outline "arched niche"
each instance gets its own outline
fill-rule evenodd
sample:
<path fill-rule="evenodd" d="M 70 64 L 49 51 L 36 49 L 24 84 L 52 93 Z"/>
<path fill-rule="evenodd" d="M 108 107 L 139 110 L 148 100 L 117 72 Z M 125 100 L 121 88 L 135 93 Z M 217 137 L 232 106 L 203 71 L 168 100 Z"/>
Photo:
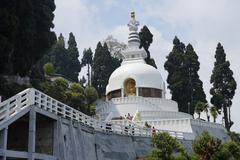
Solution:
<path fill-rule="evenodd" d="M 130 78 L 129 78 L 125 80 L 124 83 L 124 95 L 125 97 L 132 96 L 136 96 L 136 81 L 134 79 Z"/>

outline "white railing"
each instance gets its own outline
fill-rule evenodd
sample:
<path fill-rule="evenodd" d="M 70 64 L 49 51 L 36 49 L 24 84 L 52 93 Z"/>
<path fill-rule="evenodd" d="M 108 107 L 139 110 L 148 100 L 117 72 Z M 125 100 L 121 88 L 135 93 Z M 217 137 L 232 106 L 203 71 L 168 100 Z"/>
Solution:
<path fill-rule="evenodd" d="M 169 119 L 184 118 L 191 118 L 193 117 L 189 114 L 188 114 L 181 112 L 165 111 L 139 111 L 139 112 L 141 116 L 141 118 L 146 119 L 160 119 L 158 118 L 165 119 Z"/>
<path fill-rule="evenodd" d="M 19 93 L 12 97 L 7 100 L 0 103 L 0 125 L 24 109 L 28 107 L 35 106 L 52 113 L 58 116 L 68 119 L 79 122 L 85 125 L 89 126 L 93 128 L 97 131 L 100 131 L 127 135 L 138 136 L 148 137 L 152 136 L 152 130 L 138 125 L 130 125 L 123 121 L 118 123 L 112 122 L 103 122 L 86 115 L 79 111 L 53 98 L 33 88 L 29 88 Z M 181 132 L 169 131 L 165 131 L 174 137 L 181 139 L 183 134 Z M 156 130 L 156 132 L 162 132 L 162 130 Z"/>
<path fill-rule="evenodd" d="M 33 96 L 32 89 L 27 89 L 19 93 L 5 101 L 1 102 L 0 103 L 0 123 L 9 119 L 16 114 L 25 108 L 26 108 L 33 104 Z"/>
<path fill-rule="evenodd" d="M 159 106 L 154 103 L 153 103 L 146 98 L 139 96 L 135 97 L 128 97 L 112 98 L 111 101 L 115 104 L 123 104 L 136 103 L 136 104 L 148 106 L 148 109 L 159 110 L 159 111 L 162 110 Z"/>
<path fill-rule="evenodd" d="M 169 111 L 173 111 L 178 112 L 178 106 L 176 102 L 168 99 L 160 98 L 155 98 L 148 97 L 144 98 L 148 101 L 149 101 L 154 104 L 160 107 L 161 108 L 163 107 L 164 109 L 167 105 L 167 110 Z"/>
<path fill-rule="evenodd" d="M 150 101 L 143 97 L 121 97 L 119 98 L 112 98 L 111 100 L 103 102 L 98 102 L 97 108 L 96 109 L 96 113 L 100 115 L 101 115 L 102 120 L 105 120 L 112 111 L 114 106 L 115 105 L 124 104 L 128 104 L 132 103 L 145 106 L 149 106 L 147 108 L 148 110 L 161 111 L 162 109 L 158 106 Z"/>
<path fill-rule="evenodd" d="M 4 101 L 0 103 L 0 125 L 24 109 L 28 107 L 35 106 L 52 113 L 58 116 L 75 121 L 79 122 L 83 124 L 91 127 L 98 131 L 110 132 L 120 134 L 125 134 L 129 135 L 130 134 L 126 132 L 126 126 L 121 125 L 117 124 L 113 124 L 110 122 L 103 122 L 86 115 L 79 111 L 61 102 L 56 100 L 45 94 L 35 89 L 31 88 L 29 88 Z M 136 127 L 132 130 L 134 130 L 134 136 L 151 136 L 151 131 L 140 127 Z"/>
<path fill-rule="evenodd" d="M 128 134 L 132 134 L 132 130 L 135 130 L 132 128 L 136 128 L 136 127 L 140 128 L 144 128 L 150 132 L 152 133 L 152 135 L 155 133 L 167 132 L 168 133 L 173 137 L 179 139 L 184 139 L 184 136 L 185 132 L 176 131 L 162 130 L 155 129 L 155 130 L 154 132 L 152 128 L 150 128 L 142 127 L 146 124 L 145 123 L 144 121 L 143 124 L 137 123 L 132 122 L 131 120 L 124 119 L 122 120 L 114 120 L 110 121 L 114 124 L 121 125 L 128 127 L 129 131 Z M 150 123 L 149 124 L 153 126 L 150 121 Z"/>

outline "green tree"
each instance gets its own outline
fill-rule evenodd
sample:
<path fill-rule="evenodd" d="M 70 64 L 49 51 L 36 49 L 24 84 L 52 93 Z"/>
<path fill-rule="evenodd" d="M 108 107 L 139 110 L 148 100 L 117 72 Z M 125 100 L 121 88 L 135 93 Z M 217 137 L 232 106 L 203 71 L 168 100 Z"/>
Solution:
<path fill-rule="evenodd" d="M 94 115 L 95 113 L 95 107 L 94 102 L 98 99 L 98 95 L 97 91 L 94 87 L 90 86 L 87 86 L 84 91 L 85 96 L 86 100 L 85 100 L 87 108 L 87 111 L 89 115 Z"/>
<path fill-rule="evenodd" d="M 60 74 L 64 76 L 64 77 L 68 77 L 68 79 L 71 79 L 73 77 L 69 77 L 69 72 L 71 72 L 70 67 L 71 62 L 68 54 L 68 50 L 65 47 L 65 42 L 64 38 L 62 34 L 60 34 L 58 38 L 57 42 L 45 56 L 43 60 L 43 63 L 47 63 L 49 62 L 53 64 L 55 68 L 55 72 L 56 74 Z"/>
<path fill-rule="evenodd" d="M 218 115 L 217 108 L 215 106 L 211 106 L 213 107 L 210 107 L 210 113 L 213 118 L 214 124 L 216 121 L 216 119 Z"/>
<path fill-rule="evenodd" d="M 7 81 L 4 77 L 0 76 L 0 96 L 2 96 L 2 101 L 11 97 L 16 94 L 17 94 L 22 91 L 30 87 L 32 86 L 24 85 L 20 85 L 16 83 L 11 83 L 7 82 Z"/>
<path fill-rule="evenodd" d="M 52 97 L 64 103 L 68 102 L 67 101 L 67 96 L 66 91 L 68 88 L 68 84 L 67 80 L 66 80 L 63 78 L 57 78 L 53 81 L 46 81 L 42 84 L 43 92 Z"/>
<path fill-rule="evenodd" d="M 79 55 L 76 41 L 74 36 L 71 32 L 69 35 L 68 46 L 67 50 L 65 46 L 65 42 L 64 38 L 62 34 L 59 35 L 57 43 L 54 45 L 48 53 L 43 59 L 41 63 L 45 63 L 50 62 L 55 66 L 55 70 L 56 74 L 60 74 L 66 78 L 74 82 L 78 82 L 78 76 L 81 69 L 81 67 L 80 63 L 78 59 Z"/>
<path fill-rule="evenodd" d="M 2 65 L 4 70 L 0 71 L 5 74 L 18 74 L 21 76 L 26 76 L 30 75 L 33 67 L 36 63 L 47 51 L 54 43 L 56 39 L 55 33 L 50 30 L 54 27 L 52 22 L 54 17 L 53 11 L 55 10 L 55 6 L 54 1 L 50 0 L 35 1 L 29 0 L 18 1 L 16 0 L 2 0 L 0 3 L 0 12 L 1 22 L 0 39 L 1 53 L 1 61 L 4 61 Z"/>
<path fill-rule="evenodd" d="M 82 112 L 87 114 L 86 106 L 85 105 L 85 101 L 84 88 L 78 83 L 72 83 L 69 89 L 69 90 L 66 91 L 67 97 L 67 104 L 76 109 L 81 111 Z"/>
<path fill-rule="evenodd" d="M 194 152 L 199 160 L 213 160 L 216 156 L 216 152 L 220 151 L 219 150 L 220 144 L 221 146 L 221 141 L 209 135 L 208 131 L 204 130 L 202 134 L 193 141 L 193 145 L 192 146 Z"/>
<path fill-rule="evenodd" d="M 233 141 L 240 145 L 240 134 L 235 132 L 230 132 L 228 133 L 232 141 Z"/>
<path fill-rule="evenodd" d="M 184 44 L 185 43 L 180 42 L 180 41 L 176 36 L 173 41 L 173 48 L 172 50 L 167 57 L 167 60 L 164 65 L 166 71 L 167 70 L 168 71 L 168 75 L 167 80 L 169 90 L 170 88 L 170 92 L 172 95 L 172 100 L 176 101 L 178 103 L 179 109 L 182 112 L 188 113 L 192 115 L 194 114 L 195 108 L 196 105 L 198 101 L 207 102 L 206 100 L 206 96 L 203 89 L 203 84 L 199 77 L 198 73 L 200 66 L 200 64 L 198 60 L 198 57 L 191 44 L 188 44 L 186 48 Z M 184 93 L 186 94 L 181 94 Z"/>
<path fill-rule="evenodd" d="M 195 111 L 198 115 L 199 120 L 200 119 L 200 115 L 202 111 L 203 112 L 205 108 L 206 104 L 204 102 L 198 101 L 195 107 Z"/>
<path fill-rule="evenodd" d="M 187 94 L 183 94 L 183 93 L 187 93 L 188 89 L 188 86 L 186 89 L 187 80 L 185 72 L 183 65 L 184 60 L 185 46 L 176 36 L 173 41 L 173 48 L 172 50 L 166 58 L 167 58 L 167 60 L 164 65 L 165 70 L 169 71 L 168 72 L 168 76 L 167 79 L 168 87 L 172 96 L 172 100 L 176 101 L 177 102 L 179 107 L 179 111 L 183 112 L 188 113 L 188 103 L 189 97 Z"/>
<path fill-rule="evenodd" d="M 13 73 L 12 58 L 13 58 L 14 48 L 14 44 L 16 37 L 18 25 L 17 27 L 18 20 L 17 17 L 10 9 L 11 7 L 7 0 L 2 0 L 0 3 L 0 17 L 1 21 L 0 26 L 0 54 L 0 73 Z"/>
<path fill-rule="evenodd" d="M 147 26 L 144 25 L 140 32 L 139 31 L 140 44 L 140 48 L 142 48 L 143 47 L 147 53 L 147 58 L 145 59 L 146 63 L 156 68 L 157 68 L 157 67 L 153 58 L 152 59 L 150 53 L 149 48 L 153 40 L 153 35 L 150 31 Z"/>
<path fill-rule="evenodd" d="M 220 110 L 222 109 L 224 114 L 225 127 L 229 132 L 233 123 L 231 120 L 230 112 L 230 108 L 232 104 L 232 100 L 235 94 L 236 87 L 237 85 L 235 80 L 233 76 L 233 72 L 230 68 L 230 62 L 226 60 L 226 55 L 224 51 L 223 46 L 219 43 L 218 43 L 215 56 L 216 61 L 215 62 L 210 81 L 213 86 L 210 90 L 210 94 L 212 95 L 211 99 L 211 103 L 215 106 Z"/>
<path fill-rule="evenodd" d="M 44 68 L 44 72 L 46 75 L 50 75 L 54 73 L 54 67 L 52 63 L 47 63 L 42 67 Z"/>
<path fill-rule="evenodd" d="M 69 71 L 66 74 L 67 77 L 76 82 L 78 82 L 78 77 L 79 73 L 81 70 L 81 66 L 79 60 L 78 61 L 79 54 L 76 41 L 75 38 L 75 37 L 72 32 L 69 35 L 68 46 L 67 53 L 70 63 L 69 62 L 68 67 Z"/>
<path fill-rule="evenodd" d="M 108 80 L 112 72 L 120 65 L 120 61 L 115 58 L 112 57 L 110 53 L 106 44 L 105 42 L 103 47 L 100 42 L 97 44 L 97 48 L 96 48 L 93 60 L 92 69 L 92 84 L 96 90 L 97 90 L 100 97 L 104 96 L 106 91 L 106 87 L 108 83 Z"/>
<path fill-rule="evenodd" d="M 86 48 L 83 52 L 82 62 L 82 66 L 86 66 L 87 64 L 87 71 L 88 83 L 86 84 L 91 85 L 90 83 L 90 79 L 91 75 L 90 68 L 92 66 L 93 54 L 91 48 L 87 49 L 86 51 Z"/>
<path fill-rule="evenodd" d="M 191 44 L 188 44 L 185 51 L 183 65 L 185 73 L 183 76 L 186 76 L 186 80 L 184 84 L 184 89 L 187 90 L 186 95 L 188 95 L 184 97 L 185 104 L 185 106 L 187 101 L 188 101 L 190 105 L 190 114 L 193 114 L 195 109 L 194 108 L 199 100 L 200 101 L 207 103 L 206 98 L 206 96 L 203 89 L 203 84 L 199 77 L 198 72 L 200 68 L 200 64 L 198 60 L 198 57 Z M 205 112 L 207 113 L 207 116 L 209 119 L 208 112 Z M 206 107 L 205 111 L 207 111 L 208 111 Z"/>
<path fill-rule="evenodd" d="M 240 148 L 239 144 L 235 143 L 237 142 L 232 141 L 228 141 L 220 145 L 219 150 L 215 153 L 216 157 L 215 159 L 218 160 L 238 160 L 240 156 Z"/>
<path fill-rule="evenodd" d="M 176 138 L 171 137 L 167 132 L 161 132 L 152 137 L 152 143 L 154 147 L 154 148 L 150 154 L 148 155 L 146 159 L 149 160 L 169 160 L 174 158 L 173 153 L 180 152 L 184 157 L 188 157 L 188 155 L 186 151 L 184 149 L 178 142 L 176 139 Z"/>
<path fill-rule="evenodd" d="M 204 112 L 206 113 L 207 121 L 210 122 L 209 108 L 209 104 L 207 103 L 205 103 L 204 108 Z"/>

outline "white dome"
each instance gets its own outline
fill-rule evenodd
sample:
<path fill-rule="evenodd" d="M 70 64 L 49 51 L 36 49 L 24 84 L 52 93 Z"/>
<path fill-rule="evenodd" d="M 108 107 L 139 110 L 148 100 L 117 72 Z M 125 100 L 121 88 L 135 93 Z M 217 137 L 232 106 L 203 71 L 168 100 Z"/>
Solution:
<path fill-rule="evenodd" d="M 110 77 L 109 80 L 106 90 L 106 94 L 107 94 L 112 91 L 124 88 L 124 81 L 130 78 L 134 79 L 136 83 L 136 87 L 140 87 L 151 88 L 160 89 L 164 91 L 165 91 L 164 84 L 164 82 L 159 71 L 153 67 L 145 63 L 144 60 L 132 60 L 130 61 L 123 61 L 122 65 L 113 72 Z"/>

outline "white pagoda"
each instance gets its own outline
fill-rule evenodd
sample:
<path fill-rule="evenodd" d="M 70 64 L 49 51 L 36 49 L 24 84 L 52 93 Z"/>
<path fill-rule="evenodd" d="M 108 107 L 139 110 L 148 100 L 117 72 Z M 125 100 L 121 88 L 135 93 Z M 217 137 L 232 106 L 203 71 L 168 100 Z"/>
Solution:
<path fill-rule="evenodd" d="M 178 132 L 184 133 L 186 139 L 194 139 L 197 135 L 201 133 L 203 129 L 208 129 L 210 133 L 223 140 L 227 139 L 225 128 L 220 124 L 212 123 L 200 120 L 193 119 L 193 118 L 190 114 L 179 112 L 177 103 L 172 100 L 166 99 L 165 95 L 166 93 L 165 84 L 159 71 L 155 68 L 147 64 L 144 59 L 146 58 L 147 54 L 144 49 L 139 49 L 140 41 L 138 31 L 139 22 L 135 18 L 134 12 L 132 12 L 130 21 L 128 24 L 129 29 L 128 46 L 122 53 L 123 59 L 121 66 L 114 71 L 110 77 L 106 89 L 106 102 L 98 103 L 96 111 L 101 120 L 108 121 L 112 123 L 130 123 L 144 127 L 146 123 L 154 127 L 159 130 Z"/>

